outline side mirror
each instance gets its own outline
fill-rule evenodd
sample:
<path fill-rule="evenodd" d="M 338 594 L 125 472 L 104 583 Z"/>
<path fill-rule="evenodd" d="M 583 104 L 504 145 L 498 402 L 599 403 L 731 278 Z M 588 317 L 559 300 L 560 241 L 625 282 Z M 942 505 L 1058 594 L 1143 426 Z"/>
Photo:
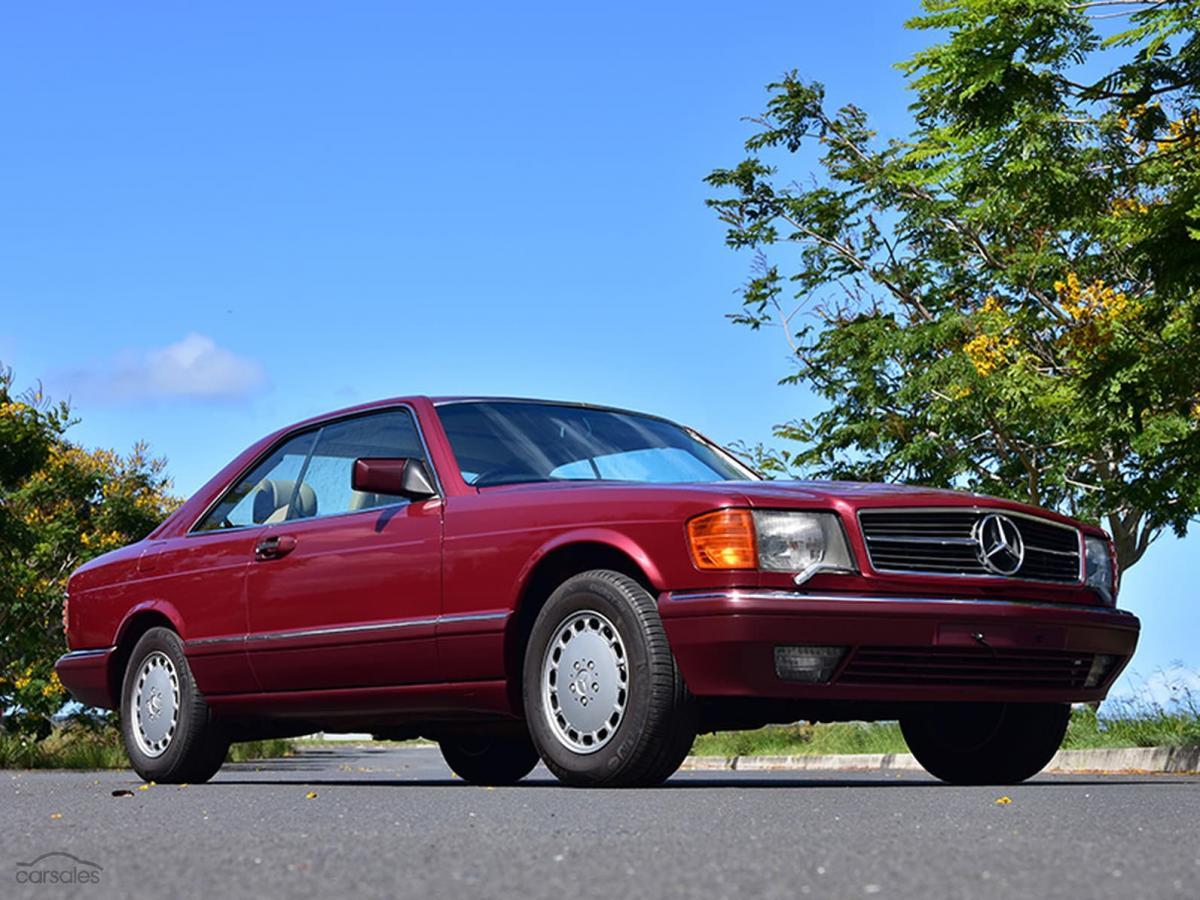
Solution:
<path fill-rule="evenodd" d="M 361 492 L 399 496 L 415 501 L 437 497 L 437 491 L 423 462 L 414 458 L 359 458 L 353 464 L 351 482 L 352 489 Z"/>

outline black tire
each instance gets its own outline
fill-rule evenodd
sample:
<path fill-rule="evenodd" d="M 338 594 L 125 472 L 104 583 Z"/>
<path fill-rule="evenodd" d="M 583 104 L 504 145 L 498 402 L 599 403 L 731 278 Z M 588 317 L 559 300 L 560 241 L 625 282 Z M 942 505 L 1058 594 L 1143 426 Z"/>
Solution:
<path fill-rule="evenodd" d="M 164 626 L 150 629 L 139 639 L 130 656 L 123 681 L 121 700 L 121 725 L 124 744 L 134 770 L 145 780 L 166 784 L 177 783 L 203 783 L 212 778 L 224 763 L 230 744 L 229 737 L 213 717 L 193 678 L 184 653 L 182 642 L 176 633 Z M 174 727 L 164 739 L 154 742 L 153 753 L 147 751 L 147 737 L 138 738 L 141 720 L 134 706 L 134 698 L 147 666 L 153 664 L 164 671 L 169 671 L 162 658 L 169 660 L 174 672 L 178 695 Z M 147 710 L 148 725 L 151 713 Z"/>
<path fill-rule="evenodd" d="M 698 721 L 697 703 L 688 691 L 671 652 L 653 596 L 634 579 L 612 570 L 593 570 L 570 577 L 551 595 L 535 620 L 527 646 L 523 673 L 524 703 L 531 736 L 546 766 L 564 783 L 573 786 L 631 787 L 657 785 L 676 772 L 695 740 Z M 564 625 L 575 616 L 589 612 L 599 613 L 615 630 L 624 653 L 624 701 L 616 724 L 596 750 L 571 747 L 559 733 L 563 726 L 551 724 L 557 714 L 542 688 L 543 666 L 552 643 L 561 639 Z"/>
<path fill-rule="evenodd" d="M 946 782 L 959 785 L 1015 784 L 1033 777 L 1047 765 L 1061 745 L 1070 717 L 1070 704 L 1037 703 L 985 704 L 948 703 L 931 706 L 900 719 L 901 729 L 911 751 L 927 772 Z"/>
<path fill-rule="evenodd" d="M 528 738 L 491 736 L 458 736 L 441 739 L 439 744 L 444 760 L 457 775 L 469 784 L 485 786 L 503 786 L 515 784 L 531 772 L 539 760 L 538 752 Z"/>

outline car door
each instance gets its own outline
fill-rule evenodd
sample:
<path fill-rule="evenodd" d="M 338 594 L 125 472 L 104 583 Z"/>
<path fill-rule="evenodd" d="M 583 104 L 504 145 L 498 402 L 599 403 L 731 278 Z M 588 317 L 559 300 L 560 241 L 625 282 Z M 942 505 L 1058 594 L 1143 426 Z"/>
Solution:
<path fill-rule="evenodd" d="M 256 504 L 259 485 L 295 483 L 312 450 L 314 435 L 308 432 L 280 443 L 230 486 L 187 534 L 149 545 L 139 561 L 137 590 L 141 596 L 169 603 L 186 622 L 186 651 L 193 674 L 203 693 L 210 695 L 251 692 L 258 688 L 245 652 L 248 621 L 245 593 L 245 578 L 255 546 L 271 512 Z"/>
<path fill-rule="evenodd" d="M 408 408 L 394 408 L 330 422 L 315 430 L 312 451 L 295 485 L 263 485 L 262 512 L 277 502 L 256 545 L 257 551 L 246 580 L 249 619 L 248 658 L 261 687 L 267 691 L 298 691 L 406 684 L 435 680 L 435 629 L 441 601 L 442 499 L 411 502 L 396 496 L 365 494 L 351 489 L 351 471 L 356 458 L 405 457 L 420 458 L 432 470 L 414 416 Z"/>

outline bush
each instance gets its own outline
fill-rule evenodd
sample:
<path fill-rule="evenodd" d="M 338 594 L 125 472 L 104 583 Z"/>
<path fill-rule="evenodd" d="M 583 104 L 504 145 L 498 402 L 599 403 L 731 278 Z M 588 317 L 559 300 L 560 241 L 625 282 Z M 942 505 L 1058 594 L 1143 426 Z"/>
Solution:
<path fill-rule="evenodd" d="M 74 420 L 67 405 L 50 403 L 37 388 L 14 395 L 12 372 L 0 365 L 0 711 L 7 734 L 43 740 L 52 732 L 51 718 L 68 699 L 52 665 L 65 648 L 62 621 L 62 602 L 70 572 L 88 560 L 144 537 L 177 506 L 162 460 L 148 457 L 145 446 L 138 443 L 126 457 L 109 450 L 86 450 L 65 439 Z"/>

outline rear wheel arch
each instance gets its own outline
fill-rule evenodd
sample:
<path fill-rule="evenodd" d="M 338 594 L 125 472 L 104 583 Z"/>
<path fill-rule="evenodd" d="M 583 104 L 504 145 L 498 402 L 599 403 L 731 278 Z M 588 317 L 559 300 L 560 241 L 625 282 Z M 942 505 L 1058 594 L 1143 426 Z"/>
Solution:
<path fill-rule="evenodd" d="M 180 630 L 174 620 L 159 608 L 140 608 L 130 613 L 122 623 L 118 629 L 114 645 L 116 649 L 110 658 L 108 676 L 109 692 L 114 704 L 113 708 L 118 709 L 120 705 L 122 686 L 127 666 L 134 647 L 146 632 L 155 627 L 164 627 L 180 635 Z"/>
<path fill-rule="evenodd" d="M 120 720 L 123 742 L 132 767 L 145 781 L 165 783 L 205 782 L 220 769 L 228 755 L 231 734 L 223 724 L 215 720 L 192 676 L 183 641 L 178 632 L 169 625 L 153 625 L 142 634 L 131 650 L 120 694 Z"/>
<path fill-rule="evenodd" d="M 550 595 L 568 578 L 586 571 L 601 569 L 619 572 L 632 578 L 654 595 L 661 589 L 656 583 L 659 574 L 648 565 L 649 561 L 639 548 L 631 548 L 631 553 L 613 543 L 596 539 L 581 539 L 560 544 L 545 552 L 531 563 L 522 581 L 515 609 L 505 636 L 505 660 L 509 694 L 513 710 L 523 709 L 522 684 L 525 651 L 534 621 Z M 644 562 L 639 562 L 632 553 L 636 553 Z"/>

